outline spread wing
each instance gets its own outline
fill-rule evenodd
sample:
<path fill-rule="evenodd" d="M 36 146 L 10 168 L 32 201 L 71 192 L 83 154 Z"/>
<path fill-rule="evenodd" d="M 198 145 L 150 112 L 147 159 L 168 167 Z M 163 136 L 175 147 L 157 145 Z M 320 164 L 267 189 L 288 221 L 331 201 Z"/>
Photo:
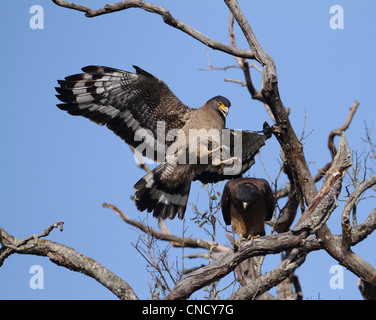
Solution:
<path fill-rule="evenodd" d="M 195 176 L 194 180 L 200 180 L 203 184 L 221 181 L 227 179 L 232 179 L 240 177 L 253 165 L 255 161 L 254 158 L 261 148 L 265 143 L 265 141 L 271 137 L 271 129 L 265 121 L 264 126 L 263 135 L 252 131 L 242 130 L 224 129 L 224 137 L 228 136 L 230 139 L 222 139 L 222 145 L 228 146 L 228 152 L 226 158 L 236 157 L 241 158 L 241 164 L 235 165 L 230 163 L 219 166 L 213 166 L 210 162 L 203 171 Z M 225 155 L 227 149 L 223 149 Z"/>
<path fill-rule="evenodd" d="M 55 89 L 60 94 L 56 96 L 64 103 L 56 105 L 61 109 L 66 111 L 70 114 L 83 116 L 101 125 L 105 125 L 128 144 L 135 148 L 146 142 L 153 152 L 149 153 L 144 149 L 143 155 L 155 160 L 164 161 L 164 158 L 158 158 L 156 150 L 162 151 L 164 156 L 165 149 L 173 142 L 158 141 L 157 133 L 160 129 L 164 138 L 170 129 L 180 129 L 185 123 L 193 109 L 189 108 L 178 99 L 163 81 L 138 67 L 134 66 L 136 73 L 129 72 L 102 66 L 89 66 L 82 68 L 83 73 L 69 76 L 58 82 L 60 86 Z M 156 143 L 161 143 L 157 147 Z"/>

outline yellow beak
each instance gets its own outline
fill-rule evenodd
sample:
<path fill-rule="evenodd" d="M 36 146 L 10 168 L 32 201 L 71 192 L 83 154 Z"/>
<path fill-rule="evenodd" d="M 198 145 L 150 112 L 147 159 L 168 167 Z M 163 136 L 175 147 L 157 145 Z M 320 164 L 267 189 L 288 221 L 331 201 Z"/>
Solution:
<path fill-rule="evenodd" d="M 248 208 L 249 203 L 248 202 L 244 202 L 242 203 L 243 205 L 244 210 L 246 210 L 247 206 Z"/>
<path fill-rule="evenodd" d="M 223 116 L 227 116 L 229 109 L 229 108 L 222 104 L 220 107 L 221 112 L 225 115 Z"/>

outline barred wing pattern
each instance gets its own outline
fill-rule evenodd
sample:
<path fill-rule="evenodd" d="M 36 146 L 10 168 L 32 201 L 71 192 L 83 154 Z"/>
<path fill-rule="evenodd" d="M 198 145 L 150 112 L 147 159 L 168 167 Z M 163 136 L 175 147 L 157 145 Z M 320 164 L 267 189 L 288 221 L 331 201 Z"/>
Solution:
<path fill-rule="evenodd" d="M 210 162 L 206 165 L 201 164 L 195 165 L 172 165 L 168 163 L 161 164 L 137 182 L 134 187 L 136 191 L 134 199 L 137 207 L 140 211 L 146 210 L 153 213 L 154 217 L 165 219 L 168 218 L 173 219 L 177 214 L 179 219 L 183 218 L 185 213 L 190 190 L 191 182 L 197 180 L 205 184 L 241 177 L 254 163 L 254 158 L 269 137 L 270 138 L 270 128 L 265 122 L 264 127 L 263 134 L 251 131 L 224 129 L 228 131 L 230 138 L 228 147 L 230 157 L 237 156 L 236 148 L 235 144 L 240 142 L 241 152 L 240 156 L 241 166 L 236 173 L 231 174 L 232 164 L 223 164 L 219 166 L 215 166 Z"/>
<path fill-rule="evenodd" d="M 156 152 L 149 157 L 153 160 L 161 160 L 157 157 L 156 150 L 164 152 L 172 142 L 162 143 L 158 146 L 154 144 L 157 140 L 157 125 L 163 121 L 165 122 L 164 135 L 171 129 L 181 129 L 193 110 L 182 103 L 172 92 L 164 82 L 138 67 L 134 66 L 136 73 L 129 72 L 102 66 L 88 66 L 81 69 L 84 73 L 72 75 L 58 81 L 59 85 L 56 89 L 59 94 L 58 99 L 64 103 L 56 105 L 72 115 L 78 115 L 86 117 L 100 125 L 105 125 L 132 147 L 136 148 L 144 141 L 151 141 L 150 148 Z M 150 134 L 150 139 L 144 137 Z M 146 131 L 137 131 L 144 128 Z"/>
<path fill-rule="evenodd" d="M 87 118 L 100 125 L 105 125 L 124 140 L 128 144 L 136 149 L 140 146 L 149 143 L 150 154 L 146 151 L 143 155 L 161 164 L 138 181 L 134 187 L 136 191 L 134 198 L 136 207 L 141 211 L 153 212 L 154 217 L 173 219 L 177 214 L 180 219 L 184 218 L 192 180 L 198 180 L 203 183 L 216 182 L 241 176 L 254 162 L 254 157 L 270 136 L 271 128 L 265 123 L 262 136 L 256 132 L 224 129 L 229 131 L 229 142 L 227 146 L 222 152 L 228 151 L 230 157 L 238 157 L 242 167 L 232 175 L 228 173 L 231 164 L 224 163 L 219 165 L 207 164 L 170 164 L 166 158 L 166 151 L 175 142 L 165 138 L 171 129 L 182 129 L 183 134 L 190 129 L 210 128 L 210 126 L 223 128 L 230 102 L 223 97 L 219 96 L 212 98 L 202 107 L 198 109 L 191 109 L 181 102 L 172 92 L 163 81 L 140 68 L 135 66 L 136 73 L 129 72 L 107 67 L 97 66 L 89 66 L 82 68 L 83 73 L 70 76 L 58 82 L 60 86 L 56 88 L 59 100 L 64 102 L 56 106 L 72 115 L 79 115 Z M 163 141 L 158 139 L 163 135 Z M 235 151 L 241 149 L 240 154 Z M 222 144 L 228 143 L 222 140 Z"/>

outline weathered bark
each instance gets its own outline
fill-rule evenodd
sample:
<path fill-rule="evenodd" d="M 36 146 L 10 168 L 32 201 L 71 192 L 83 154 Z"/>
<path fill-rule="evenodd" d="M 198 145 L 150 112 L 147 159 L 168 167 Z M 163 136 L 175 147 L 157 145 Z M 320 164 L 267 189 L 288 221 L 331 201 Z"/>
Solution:
<path fill-rule="evenodd" d="M 240 244 L 238 248 L 233 252 L 226 253 L 219 259 L 213 263 L 197 270 L 193 272 L 180 281 L 171 292 L 167 295 L 166 299 L 186 299 L 195 291 L 204 286 L 223 277 L 233 270 L 239 264 L 246 259 L 257 256 L 277 253 L 302 246 L 305 238 L 314 233 L 323 226 L 336 206 L 336 201 L 341 189 L 342 179 L 344 174 L 349 166 L 349 155 L 346 138 L 342 135 L 339 151 L 333 162 L 332 169 L 326 173 L 325 181 L 330 184 L 330 188 L 324 183 L 320 191 L 306 210 L 297 224 L 291 231 L 264 237 Z M 279 278 L 280 283 L 284 278 Z"/>
<path fill-rule="evenodd" d="M 333 142 L 333 137 L 342 133 L 348 125 L 358 106 L 356 101 L 350 112 L 348 120 L 342 128 L 332 131 L 329 137 L 328 144 L 334 160 L 328 164 L 318 178 L 312 177 L 305 159 L 303 148 L 292 127 L 279 93 L 276 69 L 273 59 L 262 49 L 236 0 L 224 0 L 247 40 L 249 45 L 247 50 L 237 48 L 234 41 L 231 17 L 230 26 L 231 46 L 221 43 L 209 38 L 186 24 L 174 18 L 170 12 L 163 7 L 139 0 L 129 0 L 107 5 L 100 9 L 94 10 L 84 6 L 60 0 L 52 0 L 56 5 L 84 12 L 88 18 L 131 8 L 138 8 L 160 15 L 165 23 L 185 33 L 209 47 L 238 57 L 237 61 L 244 73 L 247 87 L 253 98 L 267 104 L 276 123 L 274 133 L 281 146 L 291 185 L 285 193 L 289 192 L 291 208 L 286 208 L 292 212 L 296 210 L 299 203 L 303 213 L 297 224 L 289 231 L 294 215 L 289 214 L 274 227 L 281 234 L 267 236 L 242 243 L 233 250 L 223 246 L 202 239 L 187 239 L 151 229 L 139 222 L 130 219 L 114 206 L 106 204 L 106 207 L 112 208 L 125 222 L 134 226 L 160 240 L 170 241 L 172 245 L 209 249 L 215 252 L 217 259 L 214 263 L 194 271 L 181 280 L 168 294 L 167 299 L 186 299 L 195 291 L 212 282 L 221 278 L 236 268 L 241 262 L 253 257 L 287 251 L 286 257 L 277 268 L 259 277 L 252 282 L 244 283 L 244 287 L 231 295 L 230 299 L 248 299 L 257 297 L 290 276 L 304 262 L 307 252 L 324 249 L 340 263 L 360 277 L 359 288 L 366 299 L 375 298 L 376 286 L 376 272 L 374 268 L 354 253 L 350 247 L 366 238 L 376 227 L 376 209 L 372 211 L 366 220 L 360 226 L 351 226 L 350 213 L 362 193 L 376 183 L 376 177 L 372 177 L 356 188 L 349 198 L 342 213 L 342 235 L 332 235 L 325 223 L 336 206 L 336 201 L 341 188 L 343 176 L 350 165 L 349 152 L 346 140 L 343 134 L 337 151 Z M 138 299 L 129 285 L 92 259 L 84 256 L 73 249 L 51 241 L 39 239 L 53 230 L 50 226 L 42 235 L 16 239 L 0 228 L 0 239 L 2 246 L 0 250 L 0 265 L 13 253 L 48 256 L 54 263 L 90 276 L 104 285 L 122 299 Z M 256 90 L 251 81 L 247 59 L 253 59 L 263 66 L 263 74 L 261 91 Z M 325 179 L 318 193 L 315 183 L 325 172 Z"/>
<path fill-rule="evenodd" d="M 0 266 L 7 257 L 13 253 L 24 254 L 28 254 L 48 257 L 52 262 L 58 265 L 84 274 L 93 278 L 103 285 L 121 299 L 126 300 L 135 300 L 139 299 L 127 282 L 118 277 L 93 259 L 83 255 L 72 248 L 57 243 L 52 241 L 39 239 L 44 234 L 37 236 L 31 236 L 24 239 L 17 239 L 7 233 L 4 229 L 0 227 L 0 242 L 2 245 L 0 252 Z"/>

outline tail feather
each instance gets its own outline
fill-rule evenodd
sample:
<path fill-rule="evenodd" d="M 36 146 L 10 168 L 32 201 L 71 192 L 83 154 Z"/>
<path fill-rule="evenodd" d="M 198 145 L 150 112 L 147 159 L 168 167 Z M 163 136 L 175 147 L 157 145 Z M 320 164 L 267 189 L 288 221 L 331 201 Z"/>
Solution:
<path fill-rule="evenodd" d="M 139 211 L 147 210 L 147 212 L 153 212 L 153 217 L 165 219 L 167 218 L 172 219 L 177 215 L 179 219 L 183 219 L 186 209 L 190 189 L 191 181 L 189 180 L 182 181 L 179 185 L 173 187 L 169 186 L 164 183 L 162 173 L 167 170 L 168 164 L 164 163 L 153 170 L 146 175 L 135 184 L 134 189 L 136 190 L 135 197 L 135 203 Z"/>

